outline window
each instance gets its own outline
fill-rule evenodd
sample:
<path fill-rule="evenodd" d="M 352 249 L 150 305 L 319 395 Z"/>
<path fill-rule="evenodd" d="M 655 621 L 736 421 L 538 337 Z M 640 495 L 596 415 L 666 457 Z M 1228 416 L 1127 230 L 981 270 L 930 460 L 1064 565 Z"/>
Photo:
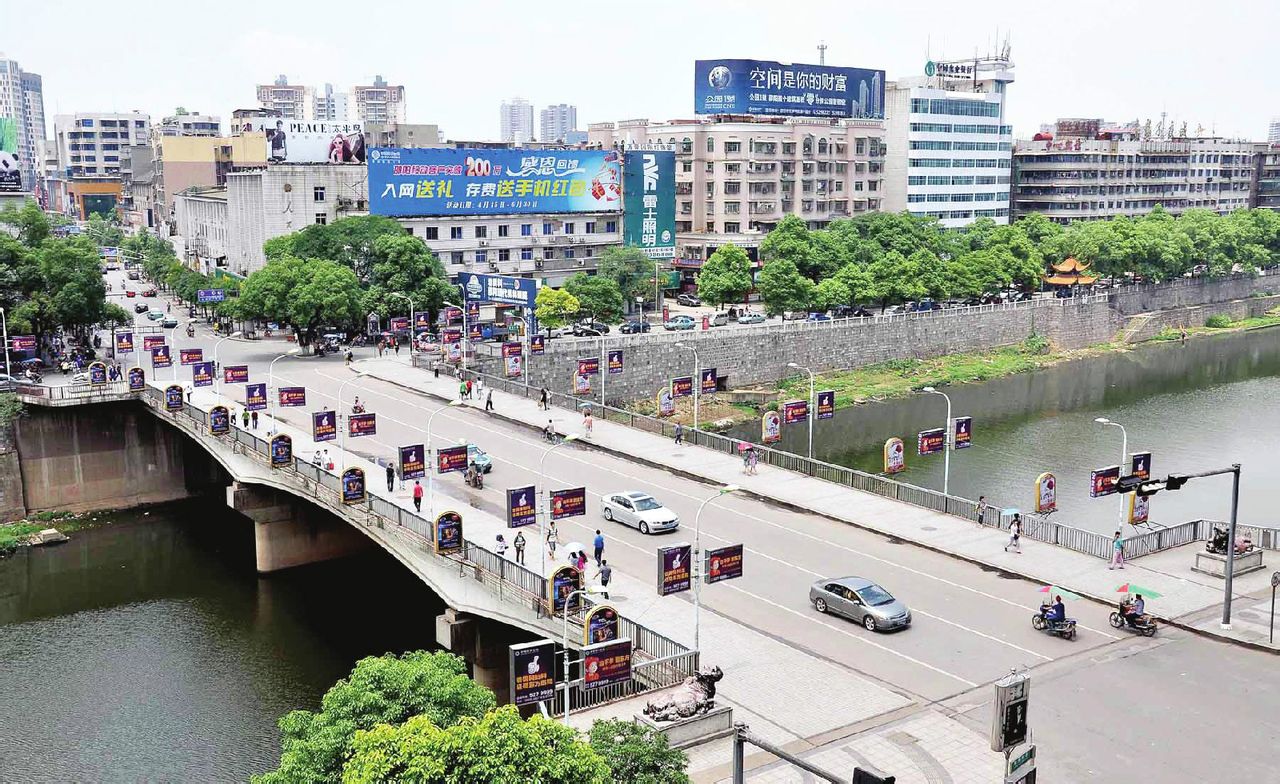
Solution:
<path fill-rule="evenodd" d="M 475 253 L 475 261 L 478 263 L 483 263 L 487 261 L 487 251 L 481 250 L 476 250 Z"/>
<path fill-rule="evenodd" d="M 726 181 L 724 184 L 724 191 L 725 195 L 736 195 L 741 193 L 741 183 L 737 181 Z"/>
<path fill-rule="evenodd" d="M 430 226 L 424 228 L 425 235 L 425 239 L 430 240 L 438 240 L 438 227 L 434 226 Z"/>
<path fill-rule="evenodd" d="M 314 214 L 314 220 L 315 224 L 320 225 L 327 225 L 327 214 L 322 212 Z"/>
<path fill-rule="evenodd" d="M 687 160 L 681 162 L 681 169 L 683 173 L 692 173 L 692 161 Z"/>
<path fill-rule="evenodd" d="M 575 256 L 575 250 L 572 248 L 566 248 L 565 251 L 565 259 L 573 259 Z"/>
<path fill-rule="evenodd" d="M 715 146 L 714 137 L 708 136 L 706 140 L 706 151 L 709 153 L 713 153 L 715 150 Z"/>
<path fill-rule="evenodd" d="M 733 234 L 740 233 L 740 223 L 734 222 L 726 222 L 724 225 L 724 232 L 728 234 Z"/>
<path fill-rule="evenodd" d="M 740 214 L 740 208 L 741 202 L 735 201 L 724 202 L 724 210 L 726 214 Z"/>
<path fill-rule="evenodd" d="M 315 186 L 313 189 L 313 202 L 325 202 L 325 186 Z"/>
<path fill-rule="evenodd" d="M 533 248 L 522 248 L 520 251 L 520 258 L 524 261 L 528 261 L 533 259 Z"/>
<path fill-rule="evenodd" d="M 948 150 L 952 149 L 952 143 L 945 141 L 911 141 L 909 144 L 911 150 Z M 956 142 L 957 149 L 961 149 L 960 145 L 967 144 L 962 142 Z"/>
<path fill-rule="evenodd" d="M 542 233 L 544 236 L 553 234 L 553 224 L 550 222 L 544 222 L 542 225 Z"/>
<path fill-rule="evenodd" d="M 616 220 L 610 220 L 606 221 L 605 228 L 605 232 L 611 234 L 617 232 L 617 224 Z"/>
<path fill-rule="evenodd" d="M 498 237 L 509 237 L 509 226 L 505 224 L 498 225 Z"/>
<path fill-rule="evenodd" d="M 575 234 L 575 222 L 566 222 L 564 225 L 564 234 Z"/>
<path fill-rule="evenodd" d="M 796 151 L 796 144 L 793 142 L 782 142 L 782 153 L 785 155 L 794 155 Z"/>
<path fill-rule="evenodd" d="M 948 124 L 932 123 L 910 123 L 910 130 L 913 132 L 941 133 L 948 133 L 952 132 L 952 125 Z"/>
<path fill-rule="evenodd" d="M 487 226 L 483 225 L 478 225 L 474 227 L 474 238 L 487 238 Z"/>
<path fill-rule="evenodd" d="M 450 239 L 454 240 L 458 240 L 463 239 L 463 226 L 450 226 Z"/>
<path fill-rule="evenodd" d="M 141 128 L 145 127 L 145 120 L 136 120 L 134 123 L 135 128 Z"/>
<path fill-rule="evenodd" d="M 585 224 L 585 233 L 592 234 L 596 233 L 596 221 L 586 221 Z"/>
<path fill-rule="evenodd" d="M 498 251 L 498 261 L 510 261 L 510 250 L 505 248 Z"/>
<path fill-rule="evenodd" d="M 452 251 L 451 254 L 451 262 L 455 264 L 460 264 L 464 263 L 464 253 L 461 251 Z"/>
<path fill-rule="evenodd" d="M 726 154 L 741 153 L 741 142 L 735 142 L 726 142 L 724 146 Z"/>
<path fill-rule="evenodd" d="M 533 227 L 532 224 L 521 224 L 521 236 L 532 236 L 532 231 Z"/>
<path fill-rule="evenodd" d="M 724 165 L 725 173 L 735 175 L 741 173 L 741 163 L 733 162 L 726 162 Z"/>

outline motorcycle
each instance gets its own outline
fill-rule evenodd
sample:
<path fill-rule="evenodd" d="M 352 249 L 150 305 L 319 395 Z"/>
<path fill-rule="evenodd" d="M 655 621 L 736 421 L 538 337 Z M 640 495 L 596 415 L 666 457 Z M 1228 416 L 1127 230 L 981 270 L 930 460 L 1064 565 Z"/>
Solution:
<path fill-rule="evenodd" d="M 195 331 L 193 327 L 189 326 L 186 329 L 186 333 L 189 338 L 193 338 L 195 335 Z"/>
<path fill-rule="evenodd" d="M 1222 525 L 1215 525 L 1212 536 L 1206 541 L 1206 551 L 1215 554 L 1226 555 L 1228 548 L 1228 540 L 1229 532 L 1227 527 Z M 1252 551 L 1254 547 L 1250 535 L 1244 534 L 1236 538 L 1234 550 L 1236 555 L 1246 554 Z"/>
<path fill-rule="evenodd" d="M 1126 612 L 1129 606 L 1127 602 L 1123 601 L 1118 605 L 1118 609 L 1110 614 L 1109 619 L 1111 626 L 1117 629 L 1125 628 L 1148 637 L 1153 636 L 1157 630 L 1157 625 L 1150 615 L 1144 614 L 1135 616 Z"/>
<path fill-rule="evenodd" d="M 483 473 L 473 466 L 467 470 L 465 477 L 467 485 L 478 490 L 482 490 L 484 484 Z"/>
<path fill-rule="evenodd" d="M 1065 639 L 1072 640 L 1076 634 L 1077 619 L 1069 618 L 1061 620 L 1050 620 L 1048 615 L 1052 610 L 1052 605 L 1042 604 L 1039 612 L 1032 617 L 1032 626 L 1037 630 L 1057 635 Z"/>

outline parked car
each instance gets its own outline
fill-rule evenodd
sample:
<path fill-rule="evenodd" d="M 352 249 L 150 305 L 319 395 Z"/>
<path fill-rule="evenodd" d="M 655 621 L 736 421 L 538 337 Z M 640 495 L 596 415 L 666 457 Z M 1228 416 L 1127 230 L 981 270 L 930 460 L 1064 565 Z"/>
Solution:
<path fill-rule="evenodd" d="M 924 299 L 910 305 L 910 310 L 914 312 L 922 312 L 936 310 L 941 310 L 941 305 L 930 299 Z"/>
<path fill-rule="evenodd" d="M 157 291 L 154 287 L 150 287 L 142 291 L 141 295 L 144 297 L 156 297 Z"/>
<path fill-rule="evenodd" d="M 125 294 L 127 298 L 133 298 L 137 296 L 136 291 L 132 290 L 125 290 Z"/>
<path fill-rule="evenodd" d="M 908 627 L 911 622 L 911 613 L 906 605 L 877 584 L 864 578 L 851 576 L 839 578 L 826 578 L 813 583 L 809 592 L 809 600 L 819 612 L 840 615 L 860 623 L 869 631 L 887 630 Z"/>
<path fill-rule="evenodd" d="M 179 323 L 177 319 L 170 317 L 165 317 L 161 322 L 162 328 L 168 329 L 172 329 L 177 327 Z"/>
<path fill-rule="evenodd" d="M 796 311 L 784 311 L 782 315 L 783 320 L 805 320 L 808 316 L 808 311 L 798 310 Z"/>
<path fill-rule="evenodd" d="M 18 379 L 3 373 L 0 373 L 0 390 L 12 391 L 17 384 L 22 382 Z"/>
<path fill-rule="evenodd" d="M 633 320 L 624 323 L 620 326 L 619 331 L 624 334 L 648 333 L 651 329 L 651 324 L 647 321 Z"/>
<path fill-rule="evenodd" d="M 748 313 L 743 313 L 737 317 L 737 322 L 740 324 L 754 324 L 766 322 L 766 316 L 762 313 L 750 312 Z"/>
<path fill-rule="evenodd" d="M 134 309 L 136 313 L 146 313 L 149 309 L 149 304 L 140 302 L 136 304 Z"/>
<path fill-rule="evenodd" d="M 716 312 L 710 316 L 709 322 L 711 326 L 727 326 L 730 322 L 729 314 L 726 312 Z"/>
<path fill-rule="evenodd" d="M 833 319 L 825 313 L 811 312 L 805 320 L 809 322 L 821 322 L 830 321 Z"/>
<path fill-rule="evenodd" d="M 597 321 L 585 320 L 584 321 L 576 322 L 571 327 L 573 335 L 577 337 L 602 335 L 610 332 L 609 325 Z"/>
<path fill-rule="evenodd" d="M 129 270 L 127 273 L 127 278 L 130 280 L 140 280 L 140 273 L 136 270 Z"/>
<path fill-rule="evenodd" d="M 700 306 L 702 303 L 699 297 L 689 293 L 681 293 L 676 298 L 677 304 L 684 306 Z"/>
<path fill-rule="evenodd" d="M 860 306 L 841 305 L 835 308 L 831 312 L 831 317 L 835 319 L 856 318 L 865 318 L 874 316 L 871 312 Z"/>
<path fill-rule="evenodd" d="M 166 314 L 164 312 L 156 310 L 152 310 L 147 312 L 147 316 L 146 317 L 150 320 L 155 321 L 160 320 L 166 318 Z"/>
<path fill-rule="evenodd" d="M 669 330 L 691 330 L 695 328 L 696 324 L 695 320 L 691 317 L 686 315 L 677 315 L 664 323 L 664 329 Z"/>
<path fill-rule="evenodd" d="M 492 458 L 485 452 L 474 444 L 468 444 L 468 464 L 474 462 L 482 473 L 491 473 L 493 466 Z"/>
<path fill-rule="evenodd" d="M 665 507 L 649 494 L 638 491 L 628 491 L 604 496 L 601 500 L 601 513 L 605 520 L 620 523 L 634 527 L 644 534 L 660 531 L 668 531 L 676 529 L 679 525 L 678 515 Z"/>

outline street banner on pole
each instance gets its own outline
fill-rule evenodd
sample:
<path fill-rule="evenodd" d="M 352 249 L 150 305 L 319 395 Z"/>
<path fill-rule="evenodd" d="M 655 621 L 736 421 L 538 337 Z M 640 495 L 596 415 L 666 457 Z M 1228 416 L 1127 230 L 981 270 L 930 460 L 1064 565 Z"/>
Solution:
<path fill-rule="evenodd" d="M 943 452 L 945 448 L 946 434 L 945 428 L 936 428 L 922 431 L 918 435 L 918 455 L 923 456 L 935 454 Z"/>
<path fill-rule="evenodd" d="M 778 412 L 774 411 L 767 411 L 762 415 L 761 424 L 761 441 L 765 444 L 771 444 L 780 441 L 781 437 L 781 427 L 782 419 Z"/>
<path fill-rule="evenodd" d="M 184 366 L 197 364 L 203 361 L 203 350 L 200 348 L 194 348 L 190 349 L 180 349 L 180 365 Z"/>
<path fill-rule="evenodd" d="M 591 385 L 590 376 L 579 372 L 579 368 L 575 370 L 573 378 L 573 392 L 577 395 L 583 395 L 591 393 Z"/>
<path fill-rule="evenodd" d="M 426 476 L 425 463 L 425 449 L 423 444 L 412 445 L 399 447 L 399 455 L 401 476 L 402 480 L 416 479 Z"/>
<path fill-rule="evenodd" d="M 278 401 L 280 406 L 285 407 L 301 407 L 306 405 L 306 400 L 305 387 L 282 387 L 278 389 Z"/>
<path fill-rule="evenodd" d="M 835 398 L 835 393 L 832 389 L 825 391 L 818 391 L 816 395 L 817 402 L 816 418 L 820 420 L 833 418 L 834 414 Z"/>
<path fill-rule="evenodd" d="M 142 391 L 145 387 L 145 369 L 136 366 L 128 370 L 128 382 L 130 391 Z"/>
<path fill-rule="evenodd" d="M 515 528 L 537 524 L 537 512 L 535 503 L 536 495 L 536 489 L 534 485 L 507 489 L 507 515 L 509 528 Z"/>
<path fill-rule="evenodd" d="M 585 615 L 583 625 L 583 645 L 589 645 L 612 641 L 618 639 L 619 616 L 617 610 L 610 605 L 600 604 L 591 608 Z"/>
<path fill-rule="evenodd" d="M 210 361 L 202 361 L 192 365 L 193 387 L 206 387 L 213 386 L 214 382 L 214 363 Z"/>
<path fill-rule="evenodd" d="M 246 398 L 245 408 L 250 411 L 257 411 L 266 410 L 268 406 L 266 383 L 256 383 L 245 386 Z"/>
<path fill-rule="evenodd" d="M 436 450 L 436 469 L 438 474 L 466 471 L 468 463 L 468 449 L 466 445 L 441 448 Z"/>
<path fill-rule="evenodd" d="M 1036 513 L 1045 513 L 1056 509 L 1056 477 L 1051 472 L 1044 472 L 1038 476 L 1036 482 L 1035 509 Z"/>
<path fill-rule="evenodd" d="M 376 435 L 376 413 L 361 413 L 348 415 L 348 437 L 359 437 Z"/>
<path fill-rule="evenodd" d="M 704 581 L 708 584 L 743 577 L 743 562 L 744 544 L 735 544 L 706 551 L 704 555 Z"/>
<path fill-rule="evenodd" d="M 585 487 L 552 491 L 550 501 L 551 519 L 556 520 L 585 515 L 585 506 L 586 494 Z"/>
<path fill-rule="evenodd" d="M 502 355 L 504 359 L 504 366 L 505 376 L 509 378 L 517 378 L 523 376 L 523 347 L 521 343 L 517 341 L 504 343 L 502 347 Z"/>
<path fill-rule="evenodd" d="M 883 449 L 883 468 L 885 474 L 895 474 L 905 470 L 905 446 L 901 438 L 893 437 L 886 440 Z"/>
<path fill-rule="evenodd" d="M 292 441 L 291 437 L 285 434 L 277 434 L 270 440 L 270 455 L 272 468 L 282 468 L 291 466 L 293 461 L 292 448 Z"/>
<path fill-rule="evenodd" d="M 797 400 L 795 401 L 788 401 L 783 404 L 783 415 L 784 423 L 789 425 L 794 424 L 800 424 L 806 422 L 809 416 L 807 400 Z"/>
<path fill-rule="evenodd" d="M 546 639 L 509 646 L 509 681 L 511 685 L 511 702 L 518 707 L 552 700 L 555 695 L 555 642 Z"/>
<path fill-rule="evenodd" d="M 716 368 L 705 368 L 700 371 L 701 380 L 700 383 L 700 391 L 702 395 L 713 394 L 717 391 L 718 385 L 718 377 Z"/>
<path fill-rule="evenodd" d="M 671 393 L 673 398 L 680 398 L 692 396 L 693 392 L 693 376 L 676 377 L 671 380 Z"/>
<path fill-rule="evenodd" d="M 589 358 L 581 358 L 577 360 L 577 373 L 580 375 L 593 376 L 599 374 L 600 364 L 598 356 Z"/>
<path fill-rule="evenodd" d="M 588 646 L 582 649 L 583 664 L 582 668 L 583 690 L 588 691 L 598 688 L 628 682 L 631 678 L 632 643 L 628 637 Z"/>
<path fill-rule="evenodd" d="M 967 448 L 972 446 L 972 417 L 968 416 L 954 418 L 954 426 L 953 449 L 960 449 Z"/>
<path fill-rule="evenodd" d="M 460 514 L 454 511 L 446 511 L 437 517 L 435 523 L 435 553 L 440 554 L 451 554 L 462 551 L 463 535 L 463 520 Z"/>
<path fill-rule="evenodd" d="M 37 347 L 36 336 L 20 335 L 10 336 L 10 349 L 15 352 L 20 352 L 35 351 Z"/>
<path fill-rule="evenodd" d="M 608 373 L 612 375 L 618 375 L 623 373 L 624 365 L 623 352 L 620 348 L 616 350 L 609 350 L 607 353 L 607 359 Z"/>
<path fill-rule="evenodd" d="M 1104 497 L 1117 492 L 1117 485 L 1120 474 L 1120 467 L 1117 465 L 1091 471 L 1090 481 L 1090 497 Z"/>
<path fill-rule="evenodd" d="M 1135 524 L 1148 522 L 1149 518 L 1149 497 L 1144 496 L 1140 496 L 1136 493 L 1130 493 L 1128 506 L 1129 512 L 1129 520 L 1130 524 Z"/>
<path fill-rule="evenodd" d="M 1150 475 L 1152 453 L 1148 451 L 1132 453 L 1131 460 L 1131 474 L 1143 480 L 1149 479 Z"/>
<path fill-rule="evenodd" d="M 573 594 L 581 589 L 582 585 L 581 573 L 573 566 L 563 565 L 554 571 L 547 583 L 550 594 L 548 598 L 553 613 L 567 612 L 571 613 L 577 610 L 582 596 Z"/>
<path fill-rule="evenodd" d="M 349 468 L 341 476 L 342 498 L 343 503 L 349 504 L 363 502 L 367 496 L 364 470 L 358 468 Z"/>
<path fill-rule="evenodd" d="M 129 331 L 116 332 L 115 339 L 115 354 L 133 353 L 134 349 L 133 333 Z"/>
<path fill-rule="evenodd" d="M 692 546 L 686 542 L 658 548 L 658 564 L 657 587 L 660 597 L 689 590 L 692 586 Z"/>
<path fill-rule="evenodd" d="M 159 346 L 165 345 L 165 340 L 163 335 L 143 335 L 143 351 L 150 352 L 155 348 Z"/>
<path fill-rule="evenodd" d="M 312 413 L 313 421 L 313 441 L 320 442 L 335 440 L 337 436 L 336 429 L 336 412 L 329 410 Z"/>
<path fill-rule="evenodd" d="M 394 333 L 407 332 L 409 328 L 409 318 L 407 317 L 393 317 L 389 319 L 389 331 Z"/>
<path fill-rule="evenodd" d="M 162 343 L 150 349 L 153 369 L 167 368 L 172 365 L 169 347 Z"/>
<path fill-rule="evenodd" d="M 213 407 L 209 411 L 209 430 L 212 435 L 224 435 L 230 432 L 230 415 L 227 406 L 218 405 Z"/>
<path fill-rule="evenodd" d="M 529 337 L 530 351 L 530 355 L 543 355 L 545 352 L 545 336 L 541 335 L 533 335 Z"/>
<path fill-rule="evenodd" d="M 223 367 L 224 380 L 222 381 L 227 384 L 234 384 L 247 383 L 249 379 L 249 369 L 247 365 L 233 365 Z"/>
<path fill-rule="evenodd" d="M 181 385 L 172 384 L 165 388 L 165 396 L 164 398 L 166 410 L 172 412 L 183 410 L 183 399 L 184 391 Z"/>

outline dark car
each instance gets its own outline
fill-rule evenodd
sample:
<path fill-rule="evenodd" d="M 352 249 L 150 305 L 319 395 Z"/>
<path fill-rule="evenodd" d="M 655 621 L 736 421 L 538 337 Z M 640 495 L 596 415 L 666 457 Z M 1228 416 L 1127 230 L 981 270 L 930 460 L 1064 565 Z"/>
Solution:
<path fill-rule="evenodd" d="M 162 320 L 161 323 L 162 328 L 168 329 L 172 329 L 178 327 L 178 320 L 171 317 L 167 317 Z"/>
<path fill-rule="evenodd" d="M 700 299 L 695 295 L 687 293 L 681 293 L 676 298 L 677 304 L 685 306 L 699 306 L 702 304 Z"/>
<path fill-rule="evenodd" d="M 141 303 L 136 304 L 134 309 L 136 313 L 144 313 L 149 310 L 149 306 L 147 303 L 143 303 L 139 302 Z"/>
<path fill-rule="evenodd" d="M 610 327 L 602 322 L 592 321 L 575 322 L 572 326 L 572 334 L 577 337 L 602 335 L 610 333 Z"/>
<path fill-rule="evenodd" d="M 644 333 L 649 332 L 651 328 L 651 324 L 646 321 L 633 320 L 623 323 L 619 329 L 621 333 L 626 334 Z"/>
<path fill-rule="evenodd" d="M 853 306 L 844 305 L 834 308 L 831 312 L 831 317 L 835 319 L 856 318 L 865 318 L 874 316 L 871 312 L 860 306 Z"/>

